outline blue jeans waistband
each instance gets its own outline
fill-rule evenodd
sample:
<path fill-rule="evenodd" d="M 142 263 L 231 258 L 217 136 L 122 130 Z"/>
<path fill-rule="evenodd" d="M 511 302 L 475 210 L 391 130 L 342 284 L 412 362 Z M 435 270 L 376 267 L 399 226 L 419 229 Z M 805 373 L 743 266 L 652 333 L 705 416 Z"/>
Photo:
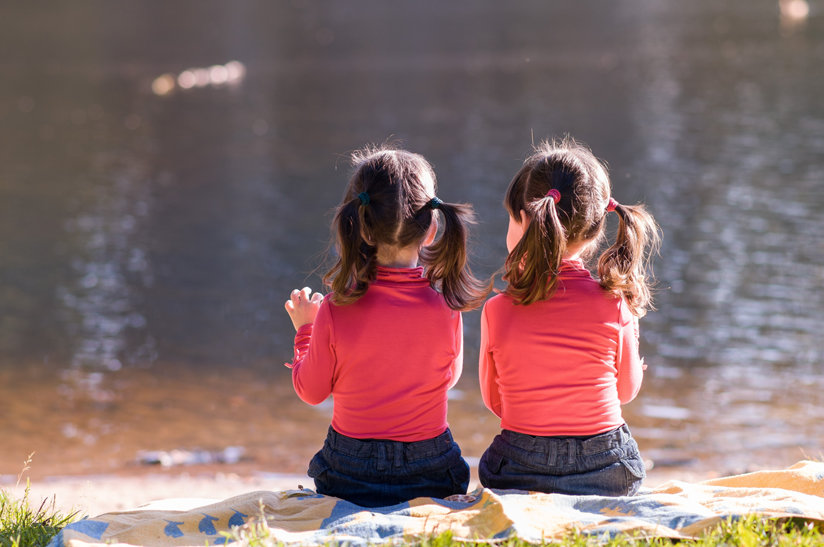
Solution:
<path fill-rule="evenodd" d="M 571 457 L 592 455 L 622 446 L 632 437 L 627 425 L 625 424 L 615 429 L 604 433 L 591 436 L 535 436 L 504 429 L 501 432 L 501 436 L 506 443 L 524 450 L 552 454 L 562 454 Z"/>
<path fill-rule="evenodd" d="M 402 456 L 408 461 L 429 458 L 441 455 L 452 449 L 454 442 L 449 428 L 439 435 L 430 439 L 409 442 L 378 439 L 357 439 L 338 433 L 330 425 L 325 443 L 332 449 L 340 453 L 356 457 L 367 458 L 378 456 L 384 456 L 389 452 Z"/>

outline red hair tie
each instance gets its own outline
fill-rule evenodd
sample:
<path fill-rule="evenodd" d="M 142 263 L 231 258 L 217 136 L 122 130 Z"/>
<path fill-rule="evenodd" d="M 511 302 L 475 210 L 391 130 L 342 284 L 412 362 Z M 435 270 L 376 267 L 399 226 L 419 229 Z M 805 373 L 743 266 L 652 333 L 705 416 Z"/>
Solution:
<path fill-rule="evenodd" d="M 614 211 L 619 204 L 614 198 L 610 198 L 606 209 L 607 212 L 611 212 Z"/>
<path fill-rule="evenodd" d="M 551 197 L 556 205 L 557 204 L 558 204 L 561 198 L 561 194 L 558 190 L 553 188 L 548 191 L 545 197 Z"/>

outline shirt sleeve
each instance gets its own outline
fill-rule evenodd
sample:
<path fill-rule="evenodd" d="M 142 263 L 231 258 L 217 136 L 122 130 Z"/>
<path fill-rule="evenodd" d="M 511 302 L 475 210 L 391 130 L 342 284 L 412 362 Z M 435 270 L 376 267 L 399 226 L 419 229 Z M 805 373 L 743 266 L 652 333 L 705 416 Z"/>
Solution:
<path fill-rule="evenodd" d="M 626 404 L 633 400 L 640 390 L 643 378 L 644 363 L 639 354 L 639 332 L 638 317 L 630 312 L 625 302 L 622 301 L 620 311 L 620 325 L 618 349 L 616 359 L 618 396 L 621 404 Z"/>
<path fill-rule="evenodd" d="M 481 316 L 481 337 L 479 357 L 479 377 L 481 393 L 484 403 L 496 416 L 501 417 L 502 407 L 502 403 L 497 381 L 497 371 L 492 353 L 489 349 L 489 333 L 487 313 L 487 307 L 484 306 Z"/>
<path fill-rule="evenodd" d="M 294 358 L 292 364 L 292 379 L 294 388 L 299 397 L 305 402 L 314 405 L 321 403 L 331 394 L 336 361 L 336 357 L 333 341 L 333 332 L 330 307 L 328 300 L 323 301 L 313 324 L 304 325 L 299 328 L 295 336 L 294 347 Z"/>
<path fill-rule="evenodd" d="M 462 314 L 459 312 L 455 312 L 457 316 L 455 336 L 456 356 L 453 362 L 451 371 L 452 377 L 448 389 L 452 388 L 456 385 L 462 374 L 463 366 L 463 331 Z"/>

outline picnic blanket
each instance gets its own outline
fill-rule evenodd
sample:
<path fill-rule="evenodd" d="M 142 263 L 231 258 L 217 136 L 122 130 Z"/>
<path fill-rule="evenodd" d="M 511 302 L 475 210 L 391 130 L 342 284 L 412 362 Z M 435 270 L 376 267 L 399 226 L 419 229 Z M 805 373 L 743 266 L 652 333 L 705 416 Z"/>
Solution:
<path fill-rule="evenodd" d="M 764 471 L 694 483 L 672 481 L 632 497 L 575 496 L 481 489 L 459 499 L 420 498 L 394 506 L 367 509 L 339 499 L 316 494 L 310 490 L 266 491 L 253 492 L 189 510 L 167 510 L 149 509 L 110 513 L 69 524 L 50 542 L 49 547 L 87 547 L 103 545 L 180 546 L 218 545 L 231 542 L 224 533 L 233 527 L 265 522 L 272 537 L 285 544 L 320 545 L 341 542 L 361 545 L 414 540 L 423 535 L 451 531 L 454 539 L 500 539 L 514 536 L 530 542 L 559 539 L 574 530 L 587 534 L 611 536 L 621 533 L 634 533 L 649 537 L 693 538 L 725 518 L 753 514 L 771 518 L 791 517 L 824 522 L 824 462 L 803 461 L 785 470 Z"/>

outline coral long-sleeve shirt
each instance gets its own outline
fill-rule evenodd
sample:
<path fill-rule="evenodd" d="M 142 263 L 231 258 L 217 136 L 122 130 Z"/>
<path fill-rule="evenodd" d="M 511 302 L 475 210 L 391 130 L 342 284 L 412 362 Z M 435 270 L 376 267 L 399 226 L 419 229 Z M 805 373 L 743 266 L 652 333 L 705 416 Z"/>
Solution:
<path fill-rule="evenodd" d="M 624 424 L 620 407 L 637 396 L 643 377 L 643 361 L 638 354 L 638 323 L 623 299 L 604 290 L 578 260 L 563 262 L 555 293 L 548 299 L 525 306 L 516 304 L 510 296 L 502 293 L 487 301 L 482 312 L 479 372 L 482 395 L 486 406 L 501 418 L 501 428 L 535 436 L 566 436 L 593 435 L 614 429 Z"/>
<path fill-rule="evenodd" d="M 310 404 L 320 404 L 331 394 L 334 398 L 332 426 L 336 431 L 349 437 L 396 440 L 408 442 L 431 439 L 447 429 L 447 392 L 459 379 L 462 369 L 463 338 L 461 313 L 449 309 L 442 295 L 432 288 L 420 267 L 411 269 L 378 267 L 377 278 L 362 297 L 352 304 L 340 306 L 325 298 L 313 323 L 299 328 L 295 338 L 292 371 L 293 385 L 300 398 Z"/>

